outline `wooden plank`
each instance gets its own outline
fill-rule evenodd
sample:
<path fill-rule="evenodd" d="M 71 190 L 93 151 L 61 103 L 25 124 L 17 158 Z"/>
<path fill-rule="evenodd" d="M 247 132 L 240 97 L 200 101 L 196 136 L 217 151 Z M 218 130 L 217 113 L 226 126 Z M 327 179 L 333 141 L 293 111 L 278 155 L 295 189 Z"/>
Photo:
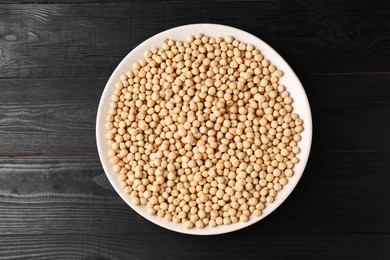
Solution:
<path fill-rule="evenodd" d="M 302 83 L 308 96 L 312 111 L 313 125 L 313 150 L 327 151 L 362 150 L 389 151 L 390 145 L 386 140 L 390 140 L 390 122 L 382 119 L 390 117 L 390 94 L 388 86 L 390 79 L 390 75 L 356 75 L 352 76 L 344 75 L 320 75 L 316 76 L 305 76 L 301 77 Z"/>
<path fill-rule="evenodd" d="M 381 2 L 380 7 L 371 1 L 323 1 L 319 3 L 303 1 L 292 2 L 278 1 L 244 2 L 227 2 L 201 3 L 201 9 L 197 2 L 160 2 L 152 3 L 136 2 L 128 3 L 62 4 L 6 5 L 0 5 L 0 77 L 43 77 L 108 76 L 124 56 L 135 46 L 149 37 L 163 30 L 185 24 L 203 22 L 226 24 L 246 30 L 261 38 L 275 48 L 290 64 L 298 73 L 363 72 L 390 72 L 388 60 L 390 53 L 388 46 L 390 25 L 388 13 L 390 2 Z"/>
<path fill-rule="evenodd" d="M 0 86 L 1 90 L 0 101 L 0 154 L 50 154 L 73 153 L 89 153 L 96 154 L 95 131 L 95 120 L 97 107 L 106 79 L 83 78 L 85 79 L 0 79 Z M 390 95 L 388 88 L 390 81 L 390 76 L 386 75 L 344 76 L 306 75 L 301 78 L 308 95 L 312 107 L 314 128 L 313 151 L 349 151 L 353 150 L 368 151 L 390 151 L 390 120 L 383 120 L 390 117 Z"/>
<path fill-rule="evenodd" d="M 0 157 L 0 234 L 14 235 L 69 234 L 98 234 L 123 235 L 128 233 L 139 234 L 145 233 L 162 234 L 167 233 L 163 229 L 145 220 L 125 204 L 112 188 L 105 176 L 97 157 L 38 157 Z M 243 235 L 286 233 L 292 234 L 303 233 L 307 234 L 330 233 L 390 233 L 390 211 L 387 199 L 390 195 L 390 191 L 384 183 L 390 183 L 388 154 L 362 154 L 358 153 L 340 154 L 314 153 L 304 174 L 296 189 L 282 206 L 262 221 L 244 230 Z"/>
<path fill-rule="evenodd" d="M 132 2 L 176 2 L 175 0 L 171 1 L 161 0 L 58 0 L 60 1 L 52 0 L 4 0 L 0 2 L 0 6 L 2 4 L 56 4 L 99 4 L 104 3 L 102 4 L 112 3 L 112 4 Z M 185 1 L 194 1 L 192 0 L 182 0 Z M 259 0 L 248 0 L 250 1 L 257 1 Z M 221 1 L 219 0 L 213 0 L 216 1 Z M 228 0 L 226 1 L 230 1 L 232 0 Z"/>
<path fill-rule="evenodd" d="M 0 126 L 1 154 L 23 154 L 68 153 L 91 152 L 95 153 L 96 149 L 95 134 L 95 121 L 97 108 L 101 93 L 105 84 L 105 80 L 93 79 L 62 80 L 58 79 L 28 79 L 18 80 L 11 79 L 7 80 L 0 80 L 1 91 L 0 100 Z"/>
<path fill-rule="evenodd" d="M 159 235 L 143 233 L 137 234 L 129 233 L 118 236 L 109 234 L 97 235 L 93 233 L 74 235 L 64 235 L 58 234 L 48 235 L 21 235 L 15 236 L 5 235 L 1 237 L 4 241 L 0 245 L 0 259 L 51 259 L 55 258 L 78 259 L 217 259 L 346 259 L 388 259 L 390 255 L 389 244 L 389 235 L 365 234 L 339 234 L 335 235 L 323 234 L 304 235 L 298 234 L 285 235 L 276 233 L 271 235 L 258 233 L 254 236 L 247 236 L 242 232 L 237 232 L 225 235 L 204 237 L 175 234 L 167 231 Z"/>

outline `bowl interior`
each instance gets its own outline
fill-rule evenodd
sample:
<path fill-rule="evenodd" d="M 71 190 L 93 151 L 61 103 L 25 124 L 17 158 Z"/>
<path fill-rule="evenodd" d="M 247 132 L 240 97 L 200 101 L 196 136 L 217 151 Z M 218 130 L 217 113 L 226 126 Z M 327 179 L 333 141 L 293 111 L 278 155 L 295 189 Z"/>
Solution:
<path fill-rule="evenodd" d="M 295 187 L 299 180 L 305 168 L 309 155 L 312 137 L 312 121 L 310 108 L 306 94 L 301 83 L 293 71 L 284 59 L 279 54 L 263 41 L 253 35 L 241 30 L 228 26 L 213 24 L 192 24 L 174 28 L 160 33 L 148 39 L 139 45 L 126 56 L 117 67 L 111 76 L 106 85 L 101 98 L 97 114 L 96 129 L 97 145 L 100 158 L 102 165 L 107 176 L 112 185 L 121 197 L 132 209 L 150 221 L 162 227 L 178 232 L 197 235 L 210 235 L 231 232 L 251 225 L 264 218 L 276 209 L 289 195 Z M 232 36 L 237 39 L 248 44 L 252 44 L 261 51 L 265 58 L 269 59 L 271 63 L 284 72 L 284 76 L 280 79 L 280 83 L 285 85 L 294 101 L 293 104 L 294 112 L 299 114 L 304 122 L 304 130 L 301 134 L 302 139 L 298 145 L 302 150 L 298 155 L 300 162 L 294 166 L 294 175 L 289 179 L 289 183 L 278 193 L 273 203 L 267 203 L 262 215 L 259 217 L 252 216 L 248 222 L 238 222 L 234 224 L 218 226 L 213 228 L 207 226 L 203 229 L 186 229 L 183 225 L 165 221 L 165 220 L 157 216 L 152 216 L 147 213 L 146 207 L 132 205 L 129 195 L 120 188 L 118 174 L 113 171 L 113 166 L 108 155 L 109 146 L 106 142 L 105 135 L 106 131 L 105 126 L 105 118 L 108 113 L 111 95 L 115 89 L 115 83 L 119 80 L 120 76 L 132 68 L 132 64 L 142 58 L 144 51 L 152 48 L 161 46 L 165 38 L 184 41 L 188 35 L 194 35 L 197 33 L 202 33 L 210 37 L 224 36 Z"/>

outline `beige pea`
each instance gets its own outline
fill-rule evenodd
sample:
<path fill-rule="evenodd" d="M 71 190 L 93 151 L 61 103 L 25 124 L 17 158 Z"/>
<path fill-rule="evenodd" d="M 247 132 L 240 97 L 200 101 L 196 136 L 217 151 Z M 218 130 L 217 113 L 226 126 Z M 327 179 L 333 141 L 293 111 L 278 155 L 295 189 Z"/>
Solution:
<path fill-rule="evenodd" d="M 257 209 L 253 211 L 253 215 L 257 217 L 261 216 L 262 215 L 262 211 Z"/>
<path fill-rule="evenodd" d="M 280 78 L 281 77 L 283 76 L 283 72 L 280 70 L 276 70 L 274 73 L 275 76 Z"/>
<path fill-rule="evenodd" d="M 239 216 L 241 217 L 238 219 L 242 222 L 248 222 L 249 221 L 249 217 L 245 214 L 243 214 Z"/>
<path fill-rule="evenodd" d="M 184 223 L 184 227 L 187 229 L 192 229 L 194 226 L 192 222 L 188 220 L 189 221 L 185 221 Z"/>

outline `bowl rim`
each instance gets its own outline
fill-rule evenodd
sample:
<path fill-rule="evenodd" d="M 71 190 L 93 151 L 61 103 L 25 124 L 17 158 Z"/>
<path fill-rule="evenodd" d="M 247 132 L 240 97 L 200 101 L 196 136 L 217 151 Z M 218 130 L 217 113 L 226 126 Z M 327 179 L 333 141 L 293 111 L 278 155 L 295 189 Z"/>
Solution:
<path fill-rule="evenodd" d="M 227 233 L 239 230 L 252 225 L 263 219 L 274 211 L 287 199 L 294 189 L 302 176 L 308 160 L 310 153 L 312 141 L 312 118 L 310 106 L 307 96 L 302 84 L 296 74 L 285 60 L 272 47 L 256 36 L 238 28 L 220 24 L 204 23 L 198 23 L 196 24 L 189 24 L 176 27 L 166 30 L 152 36 L 141 43 L 131 50 L 121 61 L 117 66 L 109 78 L 105 86 L 100 99 L 96 119 L 96 140 L 99 157 L 105 173 L 111 184 L 120 197 L 135 211 L 141 216 L 155 224 L 169 230 L 185 234 L 198 235 L 215 235 Z M 231 35 L 235 38 L 246 43 L 251 43 L 264 54 L 265 58 L 271 60 L 271 64 L 275 64 L 284 71 L 284 78 L 287 74 L 294 86 L 294 92 L 291 91 L 291 86 L 285 86 L 295 100 L 296 95 L 300 96 L 299 100 L 304 107 L 304 131 L 300 134 L 305 136 L 304 148 L 302 146 L 303 137 L 300 143 L 301 152 L 298 154 L 299 162 L 294 166 L 294 170 L 300 164 L 299 172 L 294 172 L 294 176 L 289 178 L 289 183 L 279 192 L 273 203 L 267 203 L 262 215 L 247 222 L 239 222 L 229 225 L 223 225 L 212 228 L 208 226 L 203 229 L 187 229 L 181 224 L 177 224 L 167 221 L 160 217 L 147 214 L 144 206 L 136 206 L 131 203 L 130 195 L 125 193 L 119 186 L 118 174 L 113 171 L 112 164 L 109 160 L 107 155 L 108 147 L 105 137 L 105 121 L 106 115 L 102 111 L 109 106 L 106 101 L 114 89 L 114 85 L 119 79 L 119 77 L 122 73 L 124 65 L 130 62 L 138 61 L 141 57 L 132 57 L 150 48 L 150 42 L 160 41 L 158 46 L 162 44 L 162 40 L 170 35 L 194 35 L 196 31 L 187 33 L 187 31 L 195 30 L 211 37 L 216 37 L 216 35 L 211 35 L 210 31 L 219 33 L 221 37 Z M 220 33 L 226 31 L 231 34 Z M 126 65 L 127 71 L 130 66 Z M 281 191 L 284 196 L 280 196 Z M 177 40 L 186 40 L 182 38 Z M 296 106 L 293 104 L 296 111 Z"/>

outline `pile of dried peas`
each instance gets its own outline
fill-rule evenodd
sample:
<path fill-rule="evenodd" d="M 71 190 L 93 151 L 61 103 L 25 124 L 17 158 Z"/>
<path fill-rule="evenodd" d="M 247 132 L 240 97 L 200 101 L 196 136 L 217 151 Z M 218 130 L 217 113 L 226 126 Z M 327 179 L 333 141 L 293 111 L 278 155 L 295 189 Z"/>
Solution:
<path fill-rule="evenodd" d="M 297 145 L 301 138 L 300 133 L 303 129 L 303 121 L 293 112 L 292 99 L 284 86 L 278 83 L 283 74 L 252 45 L 243 43 L 229 36 L 212 38 L 199 34 L 187 37 L 186 43 L 165 38 L 161 48 L 154 48 L 144 53 L 144 58 L 133 65 L 133 69 L 122 75 L 111 98 L 111 108 L 107 117 L 106 127 L 108 131 L 106 137 L 111 148 L 109 152 L 114 170 L 119 174 L 120 186 L 131 196 L 133 205 L 146 205 L 150 214 L 156 214 L 168 221 L 183 223 L 186 228 L 226 225 L 240 221 L 247 222 L 251 215 L 261 216 L 266 203 L 272 203 L 276 195 L 288 182 L 288 178 L 293 175 L 293 167 L 298 161 L 297 154 L 301 151 Z"/>

